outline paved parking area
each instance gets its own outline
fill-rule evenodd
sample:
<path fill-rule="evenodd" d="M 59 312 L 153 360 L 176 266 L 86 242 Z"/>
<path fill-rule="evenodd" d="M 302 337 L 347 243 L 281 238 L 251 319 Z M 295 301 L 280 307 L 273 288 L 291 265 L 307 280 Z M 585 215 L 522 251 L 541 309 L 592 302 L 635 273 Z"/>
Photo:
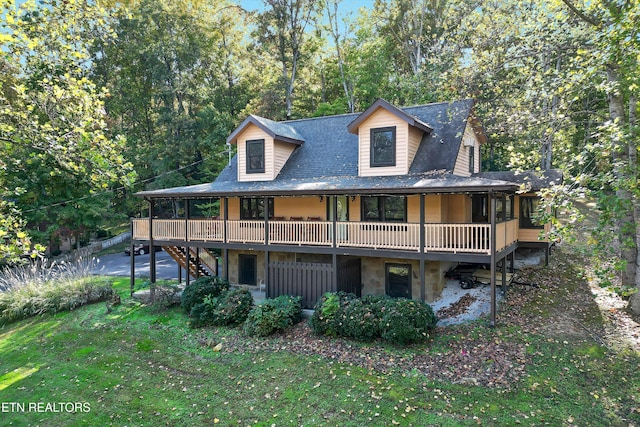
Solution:
<path fill-rule="evenodd" d="M 123 253 L 117 254 L 110 254 L 97 257 L 97 261 L 93 270 L 93 274 L 99 275 L 122 276 L 130 277 L 130 266 L 131 258 Z M 179 266 L 165 251 L 156 252 L 156 277 L 159 279 L 178 279 L 178 272 Z M 150 254 L 135 256 L 135 277 L 150 277 Z M 182 276 L 184 279 L 184 270 Z"/>

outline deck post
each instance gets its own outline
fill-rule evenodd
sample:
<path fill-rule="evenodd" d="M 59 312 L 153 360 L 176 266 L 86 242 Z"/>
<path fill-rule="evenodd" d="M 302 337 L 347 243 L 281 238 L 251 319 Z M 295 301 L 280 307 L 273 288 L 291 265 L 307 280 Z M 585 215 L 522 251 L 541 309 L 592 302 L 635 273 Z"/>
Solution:
<path fill-rule="evenodd" d="M 130 227 L 131 236 L 130 243 L 130 293 L 132 297 L 134 293 L 135 277 L 135 258 L 133 250 L 134 250 L 134 222 L 132 217 L 130 221 L 131 222 Z"/>
<path fill-rule="evenodd" d="M 507 297 L 506 296 L 507 290 L 507 256 L 506 256 L 501 260 L 502 276 L 502 288 L 503 298 Z"/>
<path fill-rule="evenodd" d="M 190 286 L 190 273 L 189 269 L 190 259 L 190 252 L 188 242 L 185 246 L 185 269 L 186 273 L 185 282 L 185 286 Z M 185 199 L 185 242 L 189 241 L 188 240 L 188 223 L 190 214 L 189 213 L 189 205 L 188 200 Z"/>
<path fill-rule="evenodd" d="M 426 242 L 425 241 L 426 236 L 425 235 L 425 194 L 420 194 L 420 221 L 419 246 L 420 257 L 419 264 L 421 285 L 420 292 L 420 297 L 421 301 L 425 302 L 426 294 L 426 282 L 425 263 L 424 250 Z"/>
<path fill-rule="evenodd" d="M 155 294 L 156 272 L 156 260 L 154 243 L 153 238 L 153 222 L 154 200 L 149 198 L 149 233 L 150 265 L 150 298 L 153 303 L 155 300 Z"/>
<path fill-rule="evenodd" d="M 490 327 L 496 327 L 496 210 L 497 206 L 495 194 L 490 189 L 489 194 L 491 207 L 490 211 L 490 226 L 491 230 L 490 235 L 490 280 L 491 290 Z"/>
<path fill-rule="evenodd" d="M 338 291 L 338 271 L 337 254 L 335 250 L 337 246 L 337 194 L 332 197 L 332 213 L 331 215 L 333 218 L 332 228 L 333 232 L 333 246 L 334 250 L 332 252 L 332 288 Z"/>

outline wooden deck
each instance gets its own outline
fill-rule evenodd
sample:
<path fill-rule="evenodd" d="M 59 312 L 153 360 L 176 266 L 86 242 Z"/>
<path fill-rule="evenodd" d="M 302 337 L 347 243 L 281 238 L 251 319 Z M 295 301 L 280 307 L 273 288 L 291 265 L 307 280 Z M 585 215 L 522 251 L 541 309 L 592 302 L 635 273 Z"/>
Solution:
<path fill-rule="evenodd" d="M 226 220 L 214 219 L 153 219 L 153 235 L 150 234 L 150 219 L 133 219 L 133 239 L 143 241 L 152 239 L 165 242 L 199 242 L 271 245 L 282 245 L 328 247 L 361 248 L 376 250 L 393 250 L 419 252 L 421 243 L 421 225 L 416 223 L 365 222 L 299 221 Z M 490 224 L 430 223 L 424 225 L 424 252 L 491 254 L 491 229 Z M 506 248 L 517 240 L 517 219 L 496 224 L 496 252 Z"/>

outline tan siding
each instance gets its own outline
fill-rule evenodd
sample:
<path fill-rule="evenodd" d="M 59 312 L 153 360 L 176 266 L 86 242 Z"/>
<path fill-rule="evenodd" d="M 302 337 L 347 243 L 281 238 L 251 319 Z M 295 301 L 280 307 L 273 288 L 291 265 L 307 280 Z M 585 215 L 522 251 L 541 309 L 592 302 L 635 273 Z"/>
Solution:
<path fill-rule="evenodd" d="M 290 156 L 293 152 L 296 146 L 292 144 L 286 143 L 279 141 L 275 141 L 274 154 L 274 179 L 278 175 L 286 163 Z"/>
<path fill-rule="evenodd" d="M 443 216 L 443 210 L 442 195 L 426 195 L 425 198 L 425 223 L 438 223 L 442 222 Z"/>
<path fill-rule="evenodd" d="M 303 217 L 305 220 L 309 217 L 320 217 L 323 221 L 326 217 L 326 197 L 321 202 L 319 196 L 311 196 L 307 197 L 288 197 L 276 198 L 274 201 L 274 216 L 279 217 L 284 217 L 288 220 L 292 217 Z"/>
<path fill-rule="evenodd" d="M 274 146 L 273 139 L 268 136 L 265 132 L 253 124 L 249 124 L 245 130 L 238 135 L 237 141 L 238 151 L 238 181 L 242 182 L 259 181 L 268 181 L 273 180 L 275 176 L 274 171 Z M 246 174 L 246 140 L 265 139 L 265 173 L 255 174 Z"/>
<path fill-rule="evenodd" d="M 547 234 L 551 228 L 551 224 L 545 224 L 544 230 L 540 229 L 534 229 L 520 228 L 518 222 L 518 240 L 522 242 L 548 242 L 549 238 L 539 239 L 540 234 L 543 230 Z M 514 217 L 516 218 L 520 218 L 520 196 L 515 196 Z M 536 196 L 536 193 L 528 193 L 520 195 L 523 196 Z"/>
<path fill-rule="evenodd" d="M 453 223 L 471 223 L 471 207 L 470 198 L 465 195 L 446 195 L 447 200 L 448 210 L 448 218 L 446 222 Z"/>
<path fill-rule="evenodd" d="M 361 219 L 361 200 L 360 196 L 356 196 L 353 200 L 350 196 L 349 199 L 349 220 L 352 221 L 360 221 Z"/>
<path fill-rule="evenodd" d="M 228 212 L 229 218 L 227 219 L 234 220 L 239 220 L 240 218 L 240 199 L 238 198 L 232 198 L 228 199 Z"/>
<path fill-rule="evenodd" d="M 420 223 L 420 196 L 407 196 L 407 221 L 410 223 Z"/>
<path fill-rule="evenodd" d="M 408 166 L 410 167 L 413 162 L 416 153 L 419 147 L 424 133 L 420 130 L 413 127 L 409 127 L 409 134 L 408 157 Z"/>
<path fill-rule="evenodd" d="M 463 137 L 463 141 L 460 146 L 454 169 L 454 174 L 461 176 L 470 176 L 469 167 L 469 158 L 471 148 L 475 149 L 474 161 L 474 171 L 479 173 L 479 157 L 480 153 L 479 146 L 479 142 L 472 128 L 468 125 L 465 129 Z M 473 147 L 467 146 L 465 145 L 465 141 L 473 141 Z"/>
<path fill-rule="evenodd" d="M 363 122 L 359 128 L 359 176 L 378 176 L 401 175 L 407 174 L 409 166 L 408 160 L 409 156 L 408 151 L 408 131 L 409 127 L 407 123 L 391 113 L 383 109 L 379 109 Z M 370 130 L 374 128 L 389 127 L 396 126 L 396 165 L 393 167 L 370 167 Z"/>

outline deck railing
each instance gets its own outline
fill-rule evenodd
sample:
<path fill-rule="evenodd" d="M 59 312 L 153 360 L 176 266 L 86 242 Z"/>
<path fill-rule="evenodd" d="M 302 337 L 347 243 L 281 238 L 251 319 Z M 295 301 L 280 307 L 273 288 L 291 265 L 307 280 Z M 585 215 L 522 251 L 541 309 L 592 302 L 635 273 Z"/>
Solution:
<path fill-rule="evenodd" d="M 334 243 L 334 225 L 332 221 L 268 221 L 268 237 L 265 233 L 265 222 L 261 220 L 234 220 L 192 219 L 187 221 L 179 219 L 153 219 L 153 239 L 167 241 L 176 240 L 180 241 L 265 244 L 266 238 L 270 244 L 306 246 L 320 246 L 331 247 Z M 336 234 L 335 243 L 336 247 L 344 247 L 412 251 L 420 251 L 420 224 L 410 223 L 365 222 L 337 222 L 335 226 Z M 424 252 L 470 253 L 490 254 L 491 230 L 490 224 L 430 223 L 424 225 L 425 245 Z M 517 219 L 496 224 L 496 251 L 500 250 L 517 241 Z M 137 240 L 149 240 L 149 219 L 134 219 L 133 224 L 133 238 Z"/>

